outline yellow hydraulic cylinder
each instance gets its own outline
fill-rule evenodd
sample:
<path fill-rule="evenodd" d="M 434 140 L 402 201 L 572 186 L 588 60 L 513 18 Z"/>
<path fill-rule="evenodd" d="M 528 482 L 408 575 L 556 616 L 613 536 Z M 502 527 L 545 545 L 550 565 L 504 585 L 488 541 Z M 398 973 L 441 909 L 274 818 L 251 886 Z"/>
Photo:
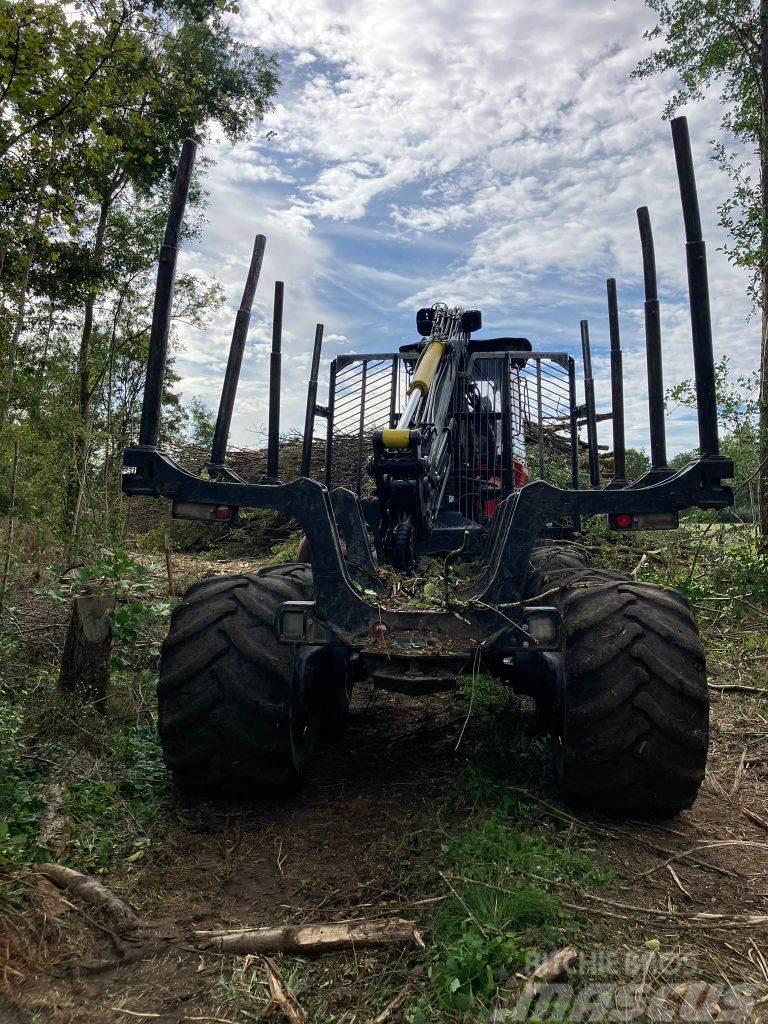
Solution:
<path fill-rule="evenodd" d="M 423 351 L 415 369 L 414 374 L 407 391 L 408 396 L 418 389 L 423 396 L 428 392 L 438 367 L 445 351 L 445 344 L 438 340 L 432 340 Z"/>
<path fill-rule="evenodd" d="M 384 447 L 392 449 L 407 448 L 410 442 L 410 430 L 406 429 L 398 429 L 383 429 L 381 436 L 381 440 Z"/>

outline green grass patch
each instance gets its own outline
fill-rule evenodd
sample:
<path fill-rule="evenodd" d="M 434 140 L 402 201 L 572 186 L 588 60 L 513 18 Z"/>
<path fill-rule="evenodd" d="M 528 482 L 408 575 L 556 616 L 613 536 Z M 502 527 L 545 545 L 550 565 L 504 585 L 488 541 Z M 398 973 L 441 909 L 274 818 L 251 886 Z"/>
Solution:
<path fill-rule="evenodd" d="M 89 708 L 74 706 L 57 695 L 53 676 L 41 677 L 22 687 L 0 684 L 0 867 L 28 866 L 42 859 L 52 859 L 87 872 L 105 872 L 120 862 L 132 862 L 144 857 L 160 845 L 163 817 L 172 799 L 153 720 L 137 725 L 137 703 L 144 711 L 147 695 L 131 676 L 120 676 L 113 681 L 113 716 L 104 716 Z"/>
<path fill-rule="evenodd" d="M 470 823 L 442 846 L 443 872 L 450 893 L 436 912 L 432 927 L 432 951 L 429 970 L 432 992 L 427 1004 L 413 1007 L 412 1024 L 431 1019 L 427 1010 L 457 1011 L 459 1015 L 483 1006 L 525 966 L 530 957 L 571 939 L 581 925 L 561 903 L 560 894 L 581 885 L 603 884 L 610 877 L 590 856 L 559 837 L 521 830 L 529 814 L 500 784 L 488 783 L 497 796 L 494 809 L 482 809 Z"/>

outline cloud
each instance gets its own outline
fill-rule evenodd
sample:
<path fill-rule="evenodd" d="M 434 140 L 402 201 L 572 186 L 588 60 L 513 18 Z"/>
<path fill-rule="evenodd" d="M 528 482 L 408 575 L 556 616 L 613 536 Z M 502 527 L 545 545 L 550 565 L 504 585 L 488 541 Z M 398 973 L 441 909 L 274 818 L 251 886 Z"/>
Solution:
<path fill-rule="evenodd" d="M 610 0 L 478 0 L 472 5 L 452 0 L 389 0 L 283 0 L 279 8 L 245 0 L 233 27 L 243 39 L 278 53 L 284 86 L 258 138 L 235 149 L 214 145 L 209 222 L 201 247 L 184 258 L 219 275 L 228 296 L 227 316 L 218 317 L 205 337 L 187 333 L 180 368 L 208 402 L 218 398 L 212 372 L 224 366 L 231 318 L 238 302 L 253 232 L 263 230 L 269 239 L 233 434 L 243 444 L 265 420 L 272 280 L 286 280 L 284 423 L 299 427 L 315 321 L 327 324 L 323 376 L 335 352 L 391 348 L 411 338 L 413 309 L 439 299 L 481 308 L 491 329 L 532 336 L 537 344 L 578 353 L 578 321 L 585 316 L 591 320 L 599 401 L 609 401 L 605 277 L 617 277 L 622 309 L 629 442 L 640 446 L 647 440 L 640 256 L 635 208 L 649 205 L 655 233 L 665 347 L 665 379 L 669 385 L 692 375 L 683 234 L 669 126 L 659 116 L 675 85 L 673 76 L 632 80 L 631 70 L 649 48 L 642 34 L 653 22 L 642 2 L 619 5 Z M 688 110 L 709 252 L 716 345 L 742 371 L 756 364 L 759 330 L 746 322 L 745 278 L 717 251 L 724 241 L 715 212 L 728 194 L 728 183 L 710 159 L 709 140 L 719 137 L 720 107 L 713 97 Z M 670 448 L 691 447 L 691 417 L 669 419 Z"/>

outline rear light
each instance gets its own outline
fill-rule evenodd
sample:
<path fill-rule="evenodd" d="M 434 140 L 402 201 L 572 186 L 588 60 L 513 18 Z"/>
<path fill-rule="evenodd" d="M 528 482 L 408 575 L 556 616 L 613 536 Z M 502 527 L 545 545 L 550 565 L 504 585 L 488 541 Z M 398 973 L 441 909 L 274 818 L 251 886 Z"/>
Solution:
<path fill-rule="evenodd" d="M 612 518 L 611 526 L 617 529 L 624 530 L 631 529 L 634 524 L 634 518 L 632 514 L 626 513 L 617 513 Z"/>
<path fill-rule="evenodd" d="M 237 507 L 200 502 L 174 501 L 172 509 L 173 518 L 199 520 L 217 522 L 226 522 L 235 518 L 237 511 Z"/>
<path fill-rule="evenodd" d="M 276 629 L 279 640 L 284 643 L 307 643 L 310 639 L 310 634 L 313 629 L 313 619 L 314 603 L 303 601 L 287 601 L 278 607 L 276 615 Z"/>
<path fill-rule="evenodd" d="M 640 514 L 622 513 L 613 513 L 608 516 L 609 525 L 611 529 L 622 530 L 658 530 L 677 529 L 679 524 L 678 512 L 653 512 Z"/>

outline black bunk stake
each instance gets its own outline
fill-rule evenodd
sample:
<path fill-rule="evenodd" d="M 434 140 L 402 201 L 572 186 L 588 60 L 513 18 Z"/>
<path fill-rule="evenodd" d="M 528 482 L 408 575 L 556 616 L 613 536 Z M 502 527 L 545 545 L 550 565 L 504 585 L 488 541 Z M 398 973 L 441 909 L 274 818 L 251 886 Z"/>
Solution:
<path fill-rule="evenodd" d="M 259 233 L 255 239 L 251 260 L 240 307 L 236 315 L 217 418 L 211 454 L 211 469 L 223 467 L 226 457 L 227 444 L 246 340 L 249 328 L 252 306 L 262 266 L 266 241 L 265 237 Z"/>
<path fill-rule="evenodd" d="M 586 412 L 590 482 L 592 487 L 600 487 L 600 475 L 595 404 L 594 384 L 592 369 L 588 320 L 582 320 L 580 324 L 584 372 L 584 381 Z"/>
<path fill-rule="evenodd" d="M 185 208 L 197 147 L 194 141 L 187 139 L 183 143 L 175 180 L 167 223 L 160 253 L 155 293 L 139 440 L 141 446 L 156 447 L 158 441 L 162 400 L 178 247 Z"/>
<path fill-rule="evenodd" d="M 568 361 L 569 395 L 570 413 L 571 483 L 572 489 L 578 490 L 580 486 L 579 471 L 580 456 L 579 449 L 579 433 L 578 420 L 579 414 L 576 391 L 576 377 L 575 360 L 569 356 Z"/>
<path fill-rule="evenodd" d="M 316 400 L 317 396 L 318 378 L 324 328 L 324 324 L 317 324 L 315 334 L 310 376 L 308 387 L 300 475 L 307 478 L 310 473 L 315 417 L 317 410 Z"/>
<path fill-rule="evenodd" d="M 706 250 L 703 238 L 687 120 L 682 116 L 673 119 L 671 123 L 673 141 L 686 234 L 686 250 L 696 389 L 700 453 L 702 457 L 719 455 L 716 390 Z"/>
<path fill-rule="evenodd" d="M 626 459 L 623 380 L 623 371 L 616 280 L 610 277 L 607 281 L 607 291 L 610 343 L 612 403 L 612 421 L 614 462 L 613 487 L 622 487 L 626 482 Z"/>
<path fill-rule="evenodd" d="M 277 480 L 279 471 L 280 394 L 281 376 L 281 351 L 284 287 L 283 281 L 275 281 L 272 339 L 272 346 L 270 360 L 268 433 L 267 466 L 267 477 L 271 480 Z"/>
<path fill-rule="evenodd" d="M 647 370 L 651 459 L 651 470 L 667 471 L 663 370 L 659 303 L 658 299 L 654 243 L 648 207 L 642 207 L 637 210 L 642 252 L 645 289 L 645 301 L 644 306 Z"/>

